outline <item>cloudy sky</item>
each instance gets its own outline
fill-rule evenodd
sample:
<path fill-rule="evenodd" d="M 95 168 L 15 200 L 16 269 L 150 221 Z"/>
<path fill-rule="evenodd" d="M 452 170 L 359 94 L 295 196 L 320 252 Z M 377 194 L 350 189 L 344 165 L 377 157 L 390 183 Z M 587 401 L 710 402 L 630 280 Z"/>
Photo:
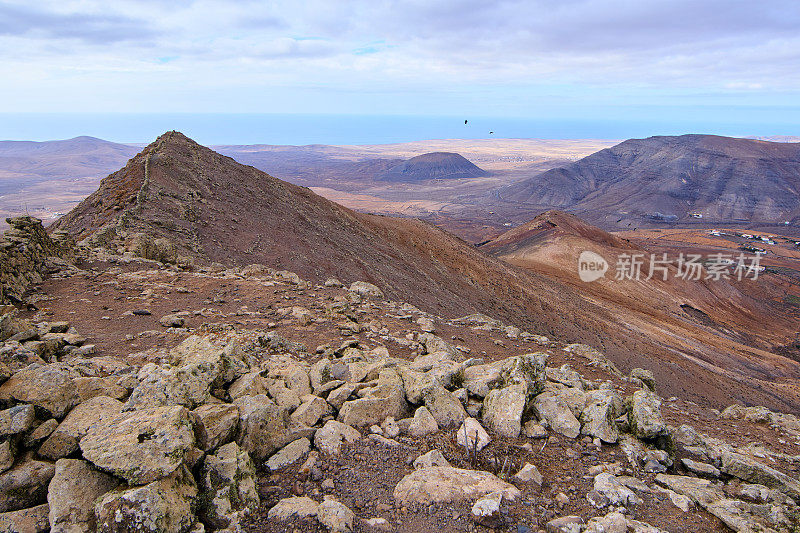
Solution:
<path fill-rule="evenodd" d="M 273 113 L 401 114 L 608 120 L 707 121 L 709 132 L 722 123 L 751 124 L 754 134 L 788 134 L 800 118 L 800 4 L 795 0 L 450 0 L 368 1 L 67 0 L 0 0 L 0 112 Z"/>

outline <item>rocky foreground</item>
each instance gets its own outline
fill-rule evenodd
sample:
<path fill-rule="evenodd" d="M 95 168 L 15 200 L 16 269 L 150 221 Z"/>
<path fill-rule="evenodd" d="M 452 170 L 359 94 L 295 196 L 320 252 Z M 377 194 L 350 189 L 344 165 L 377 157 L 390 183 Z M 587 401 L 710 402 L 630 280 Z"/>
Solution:
<path fill-rule="evenodd" d="M 709 531 L 799 531 L 800 420 L 759 407 L 732 406 L 720 412 L 674 398 L 660 398 L 651 371 L 637 368 L 625 376 L 596 349 L 582 344 L 559 344 L 480 314 L 449 319 L 424 313 L 410 304 L 387 300 L 377 287 L 361 281 L 345 287 L 334 278 L 315 286 L 292 273 L 259 265 L 230 269 L 217 265 L 192 272 L 132 255 L 83 250 L 79 267 L 43 253 L 28 259 L 38 275 L 10 277 L 14 304 L 0 308 L 0 531 L 131 531 L 144 532 L 257 531 L 483 531 L 610 532 Z M 138 351 L 102 344 L 102 331 L 79 331 L 68 317 L 56 315 L 57 297 L 39 285 L 43 277 L 78 290 L 80 280 L 93 280 L 92 291 L 73 295 L 73 313 L 89 313 L 90 302 L 110 286 L 132 310 L 101 317 L 109 332 L 127 319 L 152 317 L 154 329 L 128 335 Z M 197 301 L 196 306 L 152 314 L 158 301 L 172 302 L 209 284 L 239 294 L 236 311 L 220 312 L 221 299 Z M 17 231 L 17 245 L 35 247 L 36 224 Z M 256 287 L 260 308 L 246 306 L 246 293 Z"/>

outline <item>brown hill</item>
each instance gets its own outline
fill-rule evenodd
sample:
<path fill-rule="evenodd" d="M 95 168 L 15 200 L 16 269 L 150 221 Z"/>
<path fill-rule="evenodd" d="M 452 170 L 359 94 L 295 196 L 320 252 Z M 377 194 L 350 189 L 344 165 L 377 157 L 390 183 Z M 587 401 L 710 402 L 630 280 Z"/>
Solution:
<path fill-rule="evenodd" d="M 784 407 L 800 405 L 797 390 L 785 390 L 787 384 L 800 376 L 792 362 L 781 358 L 770 370 L 739 365 L 726 373 L 700 359 L 706 353 L 691 346 L 674 346 L 667 337 L 651 338 L 648 331 L 626 325 L 604 301 L 532 270 L 520 269 L 480 251 L 452 235 L 420 221 L 358 214 L 314 194 L 308 189 L 292 185 L 202 147 L 177 132 L 167 133 L 142 151 L 126 167 L 104 179 L 98 190 L 52 227 L 118 250 L 137 233 L 170 239 L 182 254 L 193 255 L 200 264 L 215 261 L 234 266 L 255 263 L 292 270 L 316 282 L 333 275 L 348 283 L 359 279 L 377 284 L 393 299 L 408 301 L 431 312 L 452 317 L 479 311 L 537 333 L 565 340 L 583 342 L 604 351 L 622 368 L 651 367 L 667 392 L 680 393 L 707 404 L 722 405 L 737 400 Z"/>
<path fill-rule="evenodd" d="M 565 208 L 605 227 L 614 227 L 616 221 L 630 217 L 640 221 L 655 220 L 659 222 L 689 219 L 692 213 L 702 214 L 705 222 L 782 222 L 800 216 L 800 143 L 782 143 L 707 135 L 684 135 L 631 139 L 586 157 L 574 163 L 548 171 L 502 189 L 499 194 L 506 201 L 544 208 Z"/>
<path fill-rule="evenodd" d="M 376 179 L 394 182 L 414 182 L 435 179 L 460 179 L 487 176 L 486 172 L 459 154 L 448 152 L 434 152 L 416 156 L 390 168 L 379 175 Z"/>

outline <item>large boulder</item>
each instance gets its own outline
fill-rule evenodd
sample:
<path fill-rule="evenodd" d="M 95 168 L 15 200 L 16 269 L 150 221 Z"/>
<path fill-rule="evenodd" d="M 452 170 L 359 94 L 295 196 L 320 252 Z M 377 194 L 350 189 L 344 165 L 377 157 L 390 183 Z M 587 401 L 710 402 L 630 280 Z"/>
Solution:
<path fill-rule="evenodd" d="M 86 461 L 78 459 L 60 459 L 55 466 L 55 474 L 50 483 L 47 498 L 49 506 L 49 520 L 52 533 L 87 533 L 96 531 L 94 505 L 97 498 L 115 488 L 121 483 L 113 477 L 99 471 Z"/>
<path fill-rule="evenodd" d="M 240 358 L 236 356 L 234 343 L 222 349 L 213 345 L 207 337 L 192 335 L 183 341 L 170 352 L 170 359 L 172 364 L 177 367 L 192 365 L 200 367 L 210 364 L 216 377 L 213 384 L 216 388 L 220 388 L 236 379 L 247 371 L 247 366 Z"/>
<path fill-rule="evenodd" d="M 239 409 L 239 427 L 236 441 L 242 449 L 248 452 L 255 461 L 261 462 L 286 444 L 298 438 L 310 435 L 314 430 L 301 426 L 292 426 L 289 418 L 289 414 L 287 410 L 277 405 L 265 395 L 239 397 L 235 402 Z"/>
<path fill-rule="evenodd" d="M 751 483 L 763 485 L 780 491 L 795 499 L 800 499 L 800 481 L 784 474 L 749 457 L 735 452 L 724 452 L 722 456 L 722 462 L 721 471 L 727 474 Z"/>
<path fill-rule="evenodd" d="M 628 406 L 628 419 L 631 433 L 637 437 L 646 439 L 659 437 L 665 434 L 667 430 L 666 425 L 661 414 L 661 401 L 657 395 L 649 391 L 643 390 L 638 390 L 627 400 Z"/>
<path fill-rule="evenodd" d="M 590 390 L 586 395 L 586 402 L 579 419 L 583 422 L 581 433 L 598 438 L 607 443 L 616 443 L 619 438 L 619 432 L 614 421 L 618 415 L 618 408 L 619 402 L 613 390 Z"/>
<path fill-rule="evenodd" d="M 576 438 L 580 434 L 581 424 L 574 415 L 568 404 L 559 396 L 550 392 L 546 392 L 536 396 L 534 403 L 534 407 L 539 419 L 545 419 L 553 430 L 569 438 Z"/>
<path fill-rule="evenodd" d="M 0 513 L 0 531 L 7 533 L 43 533 L 50 530 L 50 523 L 48 517 L 49 509 L 47 504 L 43 504 L 35 507 L 8 512 Z"/>
<path fill-rule="evenodd" d="M 192 412 L 195 418 L 195 427 L 196 445 L 203 451 L 211 451 L 231 441 L 236 437 L 239 421 L 239 407 L 233 404 L 206 404 L 200 406 Z"/>
<path fill-rule="evenodd" d="M 133 391 L 125 406 L 125 410 L 132 410 L 153 407 L 180 405 L 187 408 L 192 409 L 206 402 L 209 398 L 212 384 L 218 376 L 218 369 L 210 362 L 199 362 L 176 368 L 172 367 L 163 368 L 151 363 L 142 368 L 139 374 L 141 380 L 139 384 Z"/>
<path fill-rule="evenodd" d="M 129 483 L 135 485 L 147 484 L 171 474 L 181 466 L 188 451 L 193 448 L 195 441 L 194 433 L 190 419 L 189 411 L 182 407 L 175 406 L 143 409 L 129 413 L 125 412 L 93 425 L 79 443 L 84 457 L 99 468 L 124 479 Z"/>
<path fill-rule="evenodd" d="M 39 452 L 40 456 L 54 460 L 66 457 L 78 450 L 80 440 L 89 430 L 93 425 L 107 421 L 120 415 L 124 404 L 116 399 L 103 396 L 96 396 L 75 407 L 41 445 Z"/>
<path fill-rule="evenodd" d="M 352 531 L 355 517 L 354 513 L 343 504 L 329 496 L 326 496 L 324 501 L 317 507 L 317 520 L 332 533 L 347 533 Z"/>
<path fill-rule="evenodd" d="M 439 466 L 421 468 L 406 476 L 395 487 L 393 495 L 396 502 L 401 505 L 418 504 L 428 505 L 434 503 L 456 503 L 466 501 L 473 501 L 487 494 L 498 491 L 502 491 L 504 499 L 513 500 L 522 494 L 516 487 L 505 482 L 488 472 L 461 469 L 450 467 Z"/>
<path fill-rule="evenodd" d="M 482 426 L 479 421 L 473 418 L 466 418 L 457 432 L 456 438 L 458 444 L 470 451 L 480 451 L 491 442 L 491 438 Z"/>
<path fill-rule="evenodd" d="M 373 284 L 367 282 L 361 281 L 354 281 L 350 286 L 348 290 L 352 292 L 356 293 L 364 297 L 384 298 L 383 292 L 379 288 Z"/>
<path fill-rule="evenodd" d="M 0 411 L 0 437 L 22 433 L 27 431 L 32 428 L 36 418 L 35 413 L 35 409 L 33 405 L 19 405 Z"/>
<path fill-rule="evenodd" d="M 377 385 L 365 392 L 366 396 L 357 400 L 345 401 L 336 419 L 345 424 L 358 427 L 379 424 L 388 417 L 399 419 L 405 418 L 408 412 L 408 406 L 403 385 L 403 381 L 395 369 L 388 368 L 381 370 Z"/>
<path fill-rule="evenodd" d="M 97 530 L 112 533 L 187 533 L 196 522 L 195 510 L 197 506 L 198 494 L 197 486 L 191 473 L 185 466 L 181 466 L 169 476 L 142 486 L 117 488 L 103 495 L 96 503 Z"/>
<path fill-rule="evenodd" d="M 32 365 L 14 374 L 0 386 L 0 401 L 17 400 L 15 401 L 32 404 L 46 411 L 56 418 L 61 420 L 80 400 L 78 390 L 73 380 L 81 376 L 77 372 L 62 362 L 45 365 Z"/>
<path fill-rule="evenodd" d="M 491 390 L 485 398 L 483 406 L 483 420 L 490 429 L 505 437 L 516 438 L 520 435 L 522 417 L 525 410 L 527 399 L 527 385 L 523 382 L 498 389 Z"/>
<path fill-rule="evenodd" d="M 458 426 L 467 418 L 467 414 L 461 402 L 455 397 L 437 381 L 433 381 L 423 392 L 422 399 L 429 412 L 436 421 L 439 428 L 444 428 Z"/>
<path fill-rule="evenodd" d="M 232 442 L 220 447 L 214 455 L 207 456 L 204 461 L 200 478 L 203 504 L 200 510 L 200 516 L 204 524 L 215 529 L 223 529 L 233 526 L 238 526 L 240 518 L 243 514 L 256 509 L 259 504 L 259 496 L 257 491 L 254 465 L 247 452 L 240 449 L 236 443 Z"/>
<path fill-rule="evenodd" d="M 14 511 L 42 504 L 46 502 L 48 486 L 55 472 L 55 466 L 51 463 L 33 460 L 27 460 L 18 464 L 13 468 L 0 475 L 0 512 Z"/>

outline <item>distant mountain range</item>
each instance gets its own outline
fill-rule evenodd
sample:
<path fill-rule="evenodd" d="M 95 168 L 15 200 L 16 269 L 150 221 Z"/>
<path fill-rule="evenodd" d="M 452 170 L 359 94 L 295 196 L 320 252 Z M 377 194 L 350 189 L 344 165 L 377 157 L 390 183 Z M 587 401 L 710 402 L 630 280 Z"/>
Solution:
<path fill-rule="evenodd" d="M 613 147 L 602 150 L 571 164 L 550 170 L 501 189 L 498 194 L 503 201 L 537 207 L 542 210 L 555 207 L 569 210 L 605 227 L 613 227 L 622 220 L 668 222 L 685 220 L 696 217 L 713 222 L 778 222 L 800 220 L 800 144 L 703 135 L 682 135 L 627 140 Z"/>

